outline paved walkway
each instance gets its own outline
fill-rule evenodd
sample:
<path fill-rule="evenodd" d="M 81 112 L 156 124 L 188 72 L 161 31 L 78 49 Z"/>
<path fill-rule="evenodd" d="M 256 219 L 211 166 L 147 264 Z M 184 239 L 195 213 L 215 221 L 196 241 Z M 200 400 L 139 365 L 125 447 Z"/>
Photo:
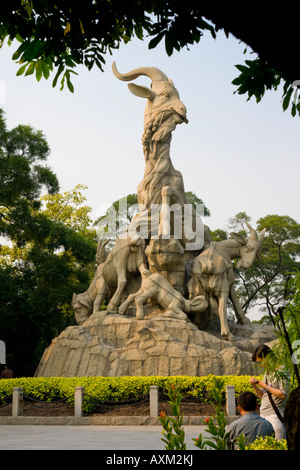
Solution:
<path fill-rule="evenodd" d="M 61 425 L 57 426 L 53 425 L 0 425 L 0 450 L 113 450 L 165 450 L 165 445 L 161 438 L 163 429 L 161 425 L 151 426 L 66 426 Z M 185 426 L 186 440 L 187 450 L 197 450 L 194 445 L 192 438 L 198 438 L 200 431 L 205 437 L 204 426 Z"/>

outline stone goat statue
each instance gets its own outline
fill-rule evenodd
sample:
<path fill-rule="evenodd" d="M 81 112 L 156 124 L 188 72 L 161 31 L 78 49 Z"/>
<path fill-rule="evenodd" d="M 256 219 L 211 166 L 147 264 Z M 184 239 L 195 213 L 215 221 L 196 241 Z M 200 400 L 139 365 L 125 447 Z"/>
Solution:
<path fill-rule="evenodd" d="M 161 191 L 164 186 L 170 186 L 178 191 L 177 200 L 173 201 L 182 204 L 186 202 L 182 174 L 174 169 L 170 156 L 170 150 L 171 134 L 177 125 L 187 121 L 186 116 L 187 111 L 185 105 L 181 102 L 178 92 L 173 83 L 160 69 L 153 67 L 141 67 L 133 70 L 127 73 L 120 73 L 117 69 L 114 61 L 112 68 L 114 75 L 119 79 L 125 81 L 132 81 L 142 75 L 149 77 L 151 80 L 151 88 L 130 83 L 129 82 L 128 87 L 133 94 L 147 100 L 144 115 L 144 132 L 142 140 L 145 159 L 145 167 L 144 178 L 138 187 L 138 203 L 144 205 L 149 209 L 152 204 L 161 204 Z"/>
<path fill-rule="evenodd" d="M 231 298 L 238 319 L 243 323 L 249 323 L 238 301 L 236 293 L 233 286 L 234 282 L 234 274 L 232 260 L 239 258 L 236 268 L 242 268 L 246 269 L 250 267 L 259 253 L 266 229 L 263 229 L 259 234 L 247 223 L 250 233 L 249 238 L 245 238 L 235 233 L 231 233 L 232 239 L 214 242 L 197 257 L 193 260 L 192 272 L 191 277 L 188 283 L 189 298 L 202 294 L 209 294 L 210 306 L 215 314 L 219 315 L 221 327 L 221 334 L 224 339 L 232 339 L 227 320 L 227 299 Z"/>
<path fill-rule="evenodd" d="M 132 239 L 128 236 L 125 238 L 118 238 L 113 248 L 108 254 L 104 254 L 104 246 L 108 241 L 99 241 L 96 258 L 99 263 L 96 273 L 87 291 L 77 295 L 73 293 L 72 305 L 77 323 L 81 324 L 88 319 L 91 314 L 99 311 L 102 301 L 106 298 L 110 299 L 107 311 L 117 311 L 125 287 L 127 282 L 127 272 L 142 272 L 147 269 L 145 253 L 145 241 L 141 238 Z"/>
<path fill-rule="evenodd" d="M 174 168 L 170 155 L 170 146 L 172 133 L 178 124 L 187 123 L 187 111 L 185 106 L 182 102 L 172 80 L 162 71 L 155 67 L 139 67 L 127 73 L 120 73 L 117 69 L 115 62 L 113 62 L 112 69 L 115 76 L 121 81 L 132 81 L 141 76 L 148 76 L 151 80 L 151 88 L 129 82 L 128 87 L 133 94 L 146 100 L 144 115 L 144 131 L 142 139 L 145 162 L 144 178 L 138 186 L 138 204 L 146 209 L 133 222 L 136 226 L 144 224 L 143 217 L 147 218 L 154 204 L 161 205 L 163 192 L 168 189 L 168 205 L 177 204 L 183 209 L 183 205 L 188 205 L 183 182 L 182 174 Z M 184 249 L 186 244 L 192 242 L 190 234 L 183 230 L 183 235 L 179 240 Z M 197 215 L 193 208 L 193 227 L 195 228 Z M 182 227 L 187 227 L 182 217 Z M 196 249 L 202 249 L 201 245 Z M 174 229 L 170 228 L 172 234 Z M 152 223 L 152 231 L 154 227 Z"/>
<path fill-rule="evenodd" d="M 208 303 L 203 295 L 198 296 L 191 300 L 186 299 L 176 290 L 172 286 L 163 276 L 157 273 L 152 273 L 148 270 L 143 272 L 143 278 L 140 290 L 134 294 L 129 295 L 126 301 L 122 303 L 119 309 L 119 314 L 125 314 L 129 306 L 135 301 L 136 307 L 136 317 L 141 320 L 144 319 L 144 314 L 143 305 L 148 299 L 152 299 L 156 300 L 158 304 L 166 310 L 164 316 L 178 319 L 187 320 L 187 313 L 203 312 L 208 307 Z"/>

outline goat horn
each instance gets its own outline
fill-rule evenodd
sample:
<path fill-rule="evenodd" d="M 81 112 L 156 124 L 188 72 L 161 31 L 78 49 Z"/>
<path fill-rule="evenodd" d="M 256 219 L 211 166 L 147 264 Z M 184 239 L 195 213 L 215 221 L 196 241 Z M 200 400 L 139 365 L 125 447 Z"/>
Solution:
<path fill-rule="evenodd" d="M 159 69 L 154 67 L 141 67 L 133 70 L 127 73 L 121 74 L 117 69 L 116 64 L 114 61 L 112 64 L 112 69 L 115 76 L 120 80 L 126 81 L 130 81 L 135 79 L 142 75 L 144 75 L 148 77 L 153 81 L 168 81 L 168 77 Z"/>
<path fill-rule="evenodd" d="M 246 222 L 246 224 L 248 228 L 250 231 L 250 238 L 252 238 L 257 239 L 258 237 L 257 232 L 252 228 L 248 222 Z"/>
<path fill-rule="evenodd" d="M 262 243 L 262 242 L 265 236 L 266 228 L 265 228 L 259 233 L 258 238 L 261 245 Z"/>

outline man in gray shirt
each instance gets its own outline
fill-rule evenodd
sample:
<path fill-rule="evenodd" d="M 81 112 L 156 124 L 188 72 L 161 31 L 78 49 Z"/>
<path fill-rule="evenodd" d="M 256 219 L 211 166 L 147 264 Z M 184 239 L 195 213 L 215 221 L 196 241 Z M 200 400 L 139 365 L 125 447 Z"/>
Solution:
<path fill-rule="evenodd" d="M 274 433 L 273 425 L 268 421 L 257 414 L 257 403 L 256 396 L 251 392 L 246 391 L 240 394 L 237 401 L 239 412 L 243 416 L 226 427 L 226 431 L 230 433 L 228 439 L 228 449 L 238 449 L 235 439 L 241 435 L 245 435 L 245 439 L 247 446 L 251 443 L 258 437 L 272 436 Z"/>

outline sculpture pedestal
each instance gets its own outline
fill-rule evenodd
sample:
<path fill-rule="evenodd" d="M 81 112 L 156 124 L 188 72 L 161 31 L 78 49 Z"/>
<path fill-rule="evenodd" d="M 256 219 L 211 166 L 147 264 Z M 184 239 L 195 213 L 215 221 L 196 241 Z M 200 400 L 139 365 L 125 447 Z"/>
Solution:
<path fill-rule="evenodd" d="M 167 279 L 172 286 L 182 294 L 184 293 L 186 278 L 186 263 L 191 257 L 190 253 L 185 253 L 183 248 L 177 239 L 172 238 L 168 239 L 151 239 L 150 242 L 145 251 L 148 260 L 149 268 L 152 273 L 158 273 Z"/>
<path fill-rule="evenodd" d="M 272 327 L 257 325 L 230 325 L 231 331 L 235 336 L 234 341 L 224 341 L 216 330 L 201 331 L 190 321 L 163 317 L 163 312 L 148 304 L 145 308 L 146 316 L 144 320 L 139 320 L 134 317 L 102 312 L 94 314 L 82 325 L 68 327 L 57 337 L 45 351 L 36 372 L 35 377 L 60 376 L 64 377 L 87 376 L 168 376 L 181 375 L 198 376 L 210 374 L 219 375 L 253 375 L 255 366 L 251 359 L 253 350 L 260 344 L 272 341 L 275 337 Z"/>

